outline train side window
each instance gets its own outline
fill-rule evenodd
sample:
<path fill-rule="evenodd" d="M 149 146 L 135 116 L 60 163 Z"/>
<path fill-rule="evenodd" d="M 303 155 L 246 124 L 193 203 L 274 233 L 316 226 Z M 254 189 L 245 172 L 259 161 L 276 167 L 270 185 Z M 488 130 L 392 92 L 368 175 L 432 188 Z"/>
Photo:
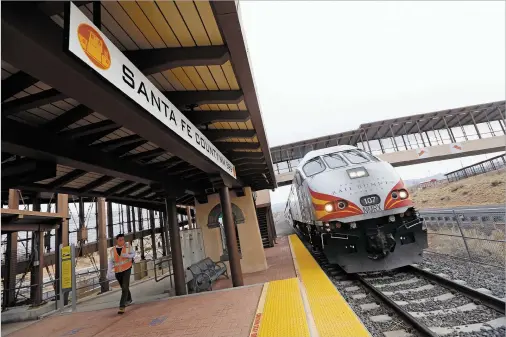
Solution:
<path fill-rule="evenodd" d="M 325 166 L 322 161 L 319 157 L 318 157 L 309 161 L 303 166 L 303 170 L 306 176 L 310 177 L 311 176 L 315 175 L 324 171 L 325 170 Z"/>
<path fill-rule="evenodd" d="M 344 167 L 348 165 L 344 159 L 337 153 L 333 153 L 323 157 L 324 160 L 329 167 L 330 168 L 332 169 L 337 168 Z"/>
<path fill-rule="evenodd" d="M 369 162 L 369 159 L 365 154 L 355 150 L 351 150 L 343 152 L 344 157 L 351 163 L 354 164 L 360 164 L 364 163 Z"/>

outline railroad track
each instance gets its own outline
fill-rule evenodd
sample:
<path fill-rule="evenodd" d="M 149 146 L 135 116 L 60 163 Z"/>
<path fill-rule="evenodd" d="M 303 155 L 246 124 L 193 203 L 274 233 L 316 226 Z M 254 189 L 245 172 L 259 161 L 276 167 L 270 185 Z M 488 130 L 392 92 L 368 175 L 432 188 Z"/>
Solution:
<path fill-rule="evenodd" d="M 395 337 L 412 336 L 504 336 L 506 331 L 505 305 L 504 301 L 461 284 L 413 266 L 408 266 L 394 271 L 353 274 L 346 274 L 338 265 L 331 265 L 322 253 L 313 251 L 310 246 L 303 240 L 306 246 L 316 260 L 367 327 L 373 336 Z"/>

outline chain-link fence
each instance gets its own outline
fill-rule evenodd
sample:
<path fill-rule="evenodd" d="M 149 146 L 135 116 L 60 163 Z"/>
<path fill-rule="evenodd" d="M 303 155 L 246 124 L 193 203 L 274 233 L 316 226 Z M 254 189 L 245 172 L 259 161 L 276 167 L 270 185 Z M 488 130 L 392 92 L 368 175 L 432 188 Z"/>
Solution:
<path fill-rule="evenodd" d="M 420 214 L 427 225 L 429 246 L 428 251 L 460 258 L 483 264 L 504 267 L 505 257 L 505 215 L 504 210 L 498 209 L 479 209 L 421 211 Z"/>

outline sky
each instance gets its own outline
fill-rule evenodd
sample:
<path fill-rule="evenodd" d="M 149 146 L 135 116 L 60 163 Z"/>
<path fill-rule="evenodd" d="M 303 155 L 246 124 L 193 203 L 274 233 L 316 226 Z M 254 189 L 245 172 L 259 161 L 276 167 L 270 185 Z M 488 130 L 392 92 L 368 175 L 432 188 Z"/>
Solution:
<path fill-rule="evenodd" d="M 241 1 L 239 10 L 269 146 L 274 146 L 355 129 L 363 123 L 501 100 L 505 100 L 505 2 L 501 1 L 451 1 L 381 2 L 353 1 Z M 397 169 L 404 179 L 413 179 L 453 170 L 486 158 L 478 155 L 474 158 L 411 166 Z M 286 201 L 288 190 L 287 186 L 270 193 L 273 203 Z"/>

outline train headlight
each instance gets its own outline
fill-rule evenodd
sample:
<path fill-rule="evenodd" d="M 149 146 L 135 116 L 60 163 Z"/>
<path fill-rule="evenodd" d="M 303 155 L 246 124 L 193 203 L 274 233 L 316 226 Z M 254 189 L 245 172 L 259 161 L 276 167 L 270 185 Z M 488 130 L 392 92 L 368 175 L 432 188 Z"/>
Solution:
<path fill-rule="evenodd" d="M 342 201 L 340 201 L 337 203 L 337 207 L 342 210 L 346 208 L 347 206 L 347 205 L 346 201 L 341 200 Z"/>
<path fill-rule="evenodd" d="M 360 167 L 356 168 L 347 170 L 347 172 L 350 178 L 353 179 L 357 178 L 366 177 L 368 176 L 368 174 L 367 170 L 363 167 Z"/>
<path fill-rule="evenodd" d="M 356 222 L 352 222 L 351 224 L 350 222 L 350 228 L 352 229 L 356 229 L 357 227 Z"/>
<path fill-rule="evenodd" d="M 402 199 L 404 199 L 408 198 L 409 195 L 407 191 L 405 190 L 401 190 L 397 193 L 399 193 L 399 197 Z"/>
<path fill-rule="evenodd" d="M 398 192 L 397 191 L 393 191 L 391 194 L 392 199 L 397 199 L 398 197 Z"/>
<path fill-rule="evenodd" d="M 326 203 L 324 207 L 325 211 L 330 213 L 331 212 L 334 210 L 334 207 L 332 203 Z"/>

